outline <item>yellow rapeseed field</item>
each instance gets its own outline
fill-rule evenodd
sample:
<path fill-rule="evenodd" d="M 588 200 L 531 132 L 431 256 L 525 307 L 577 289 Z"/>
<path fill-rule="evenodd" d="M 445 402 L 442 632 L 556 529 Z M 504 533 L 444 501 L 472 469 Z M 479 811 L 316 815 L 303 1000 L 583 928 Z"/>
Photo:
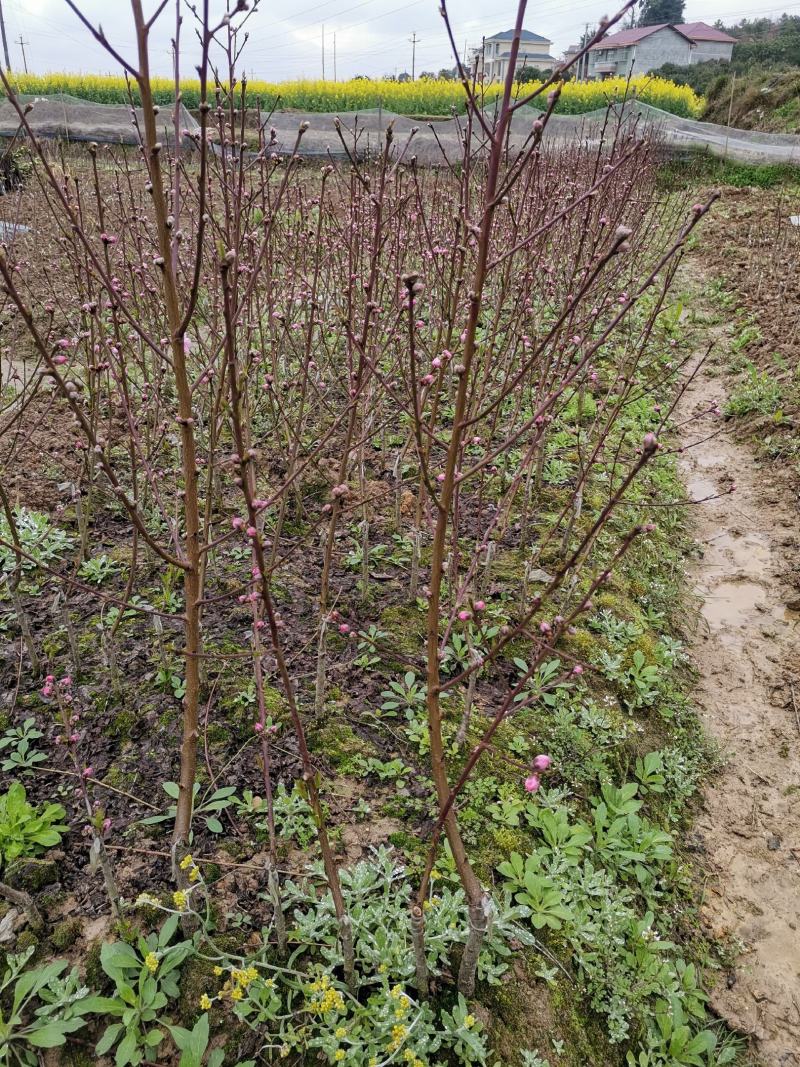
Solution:
<path fill-rule="evenodd" d="M 389 111 L 414 115 L 443 115 L 464 110 L 465 97 L 461 85 L 453 81 L 427 79 L 405 82 L 361 78 L 345 81 L 306 80 L 276 83 L 255 80 L 248 83 L 247 96 L 250 105 L 270 109 L 274 107 L 320 112 L 353 111 L 382 107 Z M 627 93 L 651 105 L 681 116 L 696 116 L 701 110 L 702 101 L 689 86 L 680 86 L 665 79 L 640 76 L 628 82 L 622 78 L 586 83 L 566 82 L 557 108 L 560 113 L 577 114 L 604 107 L 608 102 L 623 99 Z M 121 104 L 129 103 L 128 87 L 124 79 L 116 76 L 52 73 L 44 75 L 15 75 L 14 81 L 18 92 L 33 95 L 66 94 L 95 102 Z M 173 100 L 173 84 L 169 78 L 154 78 L 152 82 L 157 103 L 165 104 Z M 184 103 L 191 109 L 199 104 L 199 82 L 188 80 L 181 85 Z M 498 84 L 484 88 L 484 100 L 490 105 L 502 90 Z M 537 83 L 517 87 L 520 93 L 530 92 Z"/>

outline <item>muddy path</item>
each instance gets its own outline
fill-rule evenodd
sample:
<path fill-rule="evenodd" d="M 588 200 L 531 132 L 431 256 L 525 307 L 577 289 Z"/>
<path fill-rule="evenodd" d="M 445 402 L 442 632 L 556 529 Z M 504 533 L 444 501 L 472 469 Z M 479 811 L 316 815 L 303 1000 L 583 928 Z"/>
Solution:
<path fill-rule="evenodd" d="M 729 972 L 722 974 L 710 1000 L 713 1009 L 737 1030 L 750 1036 L 755 1062 L 773 1067 L 800 1066 L 800 616 L 799 594 L 789 576 L 800 545 L 800 508 L 772 463 L 758 461 L 750 447 L 735 440 L 730 423 L 712 440 L 695 443 L 709 432 L 709 419 L 705 418 L 685 426 L 681 466 L 689 496 L 702 503 L 692 509 L 698 555 L 689 568 L 689 580 L 699 599 L 700 615 L 690 650 L 699 675 L 696 698 L 707 732 L 717 742 L 724 765 L 707 788 L 697 826 L 707 869 L 702 916 L 713 932 L 741 950 Z M 725 398 L 724 380 L 702 367 L 684 396 L 677 416 L 681 422 Z"/>

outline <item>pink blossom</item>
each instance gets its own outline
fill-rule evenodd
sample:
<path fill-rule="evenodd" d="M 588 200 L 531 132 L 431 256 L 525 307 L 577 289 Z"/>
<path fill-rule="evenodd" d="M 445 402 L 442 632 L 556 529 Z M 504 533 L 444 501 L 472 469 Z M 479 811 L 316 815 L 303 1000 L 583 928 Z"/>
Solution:
<path fill-rule="evenodd" d="M 572 674 L 578 676 L 583 673 L 583 668 L 580 664 L 576 664 L 572 670 Z M 574 628 L 570 629 L 574 632 Z"/>
<path fill-rule="evenodd" d="M 82 773 L 82 777 L 85 779 L 91 779 L 94 775 L 94 768 L 91 766 L 87 766 Z"/>
<path fill-rule="evenodd" d="M 254 730 L 257 734 L 262 732 L 264 728 L 262 723 L 260 722 L 255 722 L 254 725 Z"/>
<path fill-rule="evenodd" d="M 545 771 L 551 766 L 552 760 L 550 756 L 545 754 L 540 754 L 535 757 L 533 761 L 533 766 L 536 771 Z"/>
<path fill-rule="evenodd" d="M 530 793 L 533 793 L 537 792 L 540 786 L 540 779 L 538 775 L 532 774 L 525 779 L 524 784 L 525 790 Z"/>
<path fill-rule="evenodd" d="M 242 529 L 244 525 L 244 520 L 240 517 L 237 516 L 232 519 L 231 522 L 233 529 L 238 530 Z"/>
<path fill-rule="evenodd" d="M 486 606 L 484 600 L 475 601 L 474 606 L 475 611 L 480 612 L 484 611 Z"/>
<path fill-rule="evenodd" d="M 462 621 L 468 621 L 471 617 L 471 613 L 467 610 L 463 610 L 458 613 L 458 618 Z"/>
<path fill-rule="evenodd" d="M 338 628 L 339 633 L 345 635 L 350 632 L 350 626 L 346 623 L 341 623 Z"/>
<path fill-rule="evenodd" d="M 257 533 L 257 529 L 253 526 L 249 526 L 246 531 L 247 537 L 252 539 L 256 537 Z"/>

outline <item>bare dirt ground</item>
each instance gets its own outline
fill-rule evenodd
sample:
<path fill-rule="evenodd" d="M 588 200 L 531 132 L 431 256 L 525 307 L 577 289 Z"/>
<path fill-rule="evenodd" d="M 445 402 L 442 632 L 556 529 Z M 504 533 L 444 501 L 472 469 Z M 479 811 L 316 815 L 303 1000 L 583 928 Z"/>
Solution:
<path fill-rule="evenodd" d="M 689 496 L 704 503 L 693 509 L 699 556 L 688 574 L 700 600 L 700 617 L 691 650 L 699 675 L 696 698 L 708 732 L 718 743 L 725 766 L 708 788 L 698 823 L 708 874 L 702 915 L 712 932 L 742 949 L 727 975 L 722 976 L 712 995 L 712 1008 L 736 1029 L 750 1037 L 756 1062 L 772 1067 L 800 1066 L 800 716 L 800 621 L 798 595 L 790 577 L 800 540 L 800 512 L 774 461 L 758 462 L 749 446 L 736 442 L 730 424 L 710 440 L 695 444 L 706 421 L 687 426 L 681 463 Z M 681 419 L 724 399 L 724 381 L 702 368 L 682 399 Z"/>

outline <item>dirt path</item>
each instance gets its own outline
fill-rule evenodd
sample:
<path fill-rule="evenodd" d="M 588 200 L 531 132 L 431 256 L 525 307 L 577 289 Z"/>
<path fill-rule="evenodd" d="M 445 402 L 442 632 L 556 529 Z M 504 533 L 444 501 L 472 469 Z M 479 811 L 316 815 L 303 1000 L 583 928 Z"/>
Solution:
<path fill-rule="evenodd" d="M 712 995 L 711 1007 L 735 1028 L 751 1036 L 758 1061 L 770 1067 L 800 1066 L 800 718 L 800 616 L 787 607 L 800 596 L 786 576 L 800 544 L 800 510 L 767 463 L 760 465 L 749 448 L 736 442 L 727 427 L 718 437 L 687 450 L 681 460 L 689 496 L 698 501 L 736 485 L 736 491 L 694 507 L 695 535 L 702 553 L 688 574 L 701 600 L 701 619 L 690 651 L 699 672 L 697 699 L 707 730 L 717 742 L 727 763 L 705 793 L 705 806 L 698 823 L 709 871 L 702 914 L 716 934 L 741 941 L 742 951 L 729 975 L 723 975 Z M 684 396 L 679 416 L 684 419 L 724 397 L 724 382 L 703 369 Z M 708 418 L 686 426 L 686 445 L 709 432 Z M 792 678 L 798 710 L 792 700 Z"/>

